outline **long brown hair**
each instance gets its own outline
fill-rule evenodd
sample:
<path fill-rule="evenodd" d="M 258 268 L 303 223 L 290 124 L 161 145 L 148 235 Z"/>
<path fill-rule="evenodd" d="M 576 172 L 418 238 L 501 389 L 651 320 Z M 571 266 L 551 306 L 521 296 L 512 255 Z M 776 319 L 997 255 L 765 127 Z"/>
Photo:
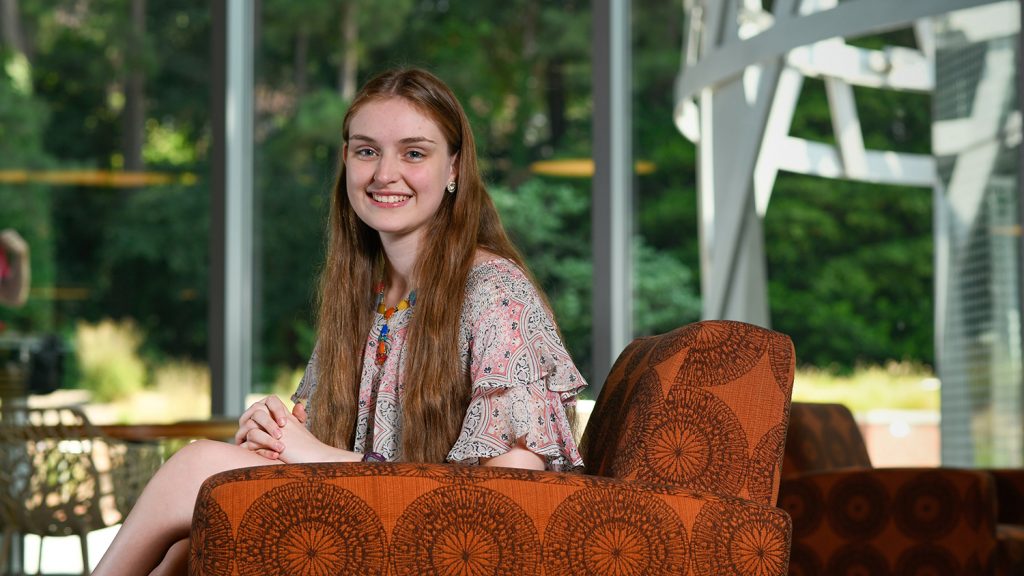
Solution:
<path fill-rule="evenodd" d="M 414 272 L 417 300 L 409 331 L 403 380 L 401 458 L 407 461 L 442 462 L 458 436 L 468 403 L 471 386 L 466 368 L 461 364 L 458 334 L 466 281 L 479 247 L 514 262 L 526 271 L 523 260 L 508 238 L 479 173 L 474 139 L 466 114 L 451 90 L 438 77 L 419 69 L 399 69 L 382 73 L 369 81 L 355 97 L 344 118 L 342 138 L 347 143 L 351 119 L 366 103 L 401 97 L 435 122 L 446 139 L 450 154 L 457 155 L 457 193 L 446 194 L 428 227 Z M 321 442 L 349 449 L 353 444 L 364 346 L 372 323 L 373 284 L 384 277 L 384 255 L 378 233 L 358 219 L 348 199 L 345 186 L 345 165 L 341 160 L 333 191 L 326 262 L 321 276 L 318 332 L 319 382 L 313 398 L 317 413 L 311 429 Z"/>

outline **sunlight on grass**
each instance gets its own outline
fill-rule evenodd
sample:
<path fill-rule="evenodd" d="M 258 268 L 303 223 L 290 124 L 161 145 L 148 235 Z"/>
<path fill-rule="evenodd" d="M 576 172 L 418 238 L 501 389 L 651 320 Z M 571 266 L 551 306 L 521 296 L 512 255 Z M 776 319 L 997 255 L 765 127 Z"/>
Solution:
<path fill-rule="evenodd" d="M 837 375 L 825 370 L 814 368 L 799 368 L 796 373 L 792 400 L 803 402 L 838 402 L 846 405 L 855 413 L 863 413 L 875 410 L 921 410 L 938 411 L 940 400 L 939 383 L 930 368 L 916 364 L 892 362 L 885 366 L 872 366 L 859 368 L 851 375 Z"/>

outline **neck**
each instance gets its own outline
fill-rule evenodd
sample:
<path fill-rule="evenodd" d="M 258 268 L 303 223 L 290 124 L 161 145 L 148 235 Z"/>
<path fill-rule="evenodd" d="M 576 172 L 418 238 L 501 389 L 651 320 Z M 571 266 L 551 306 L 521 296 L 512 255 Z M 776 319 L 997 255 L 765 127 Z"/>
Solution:
<path fill-rule="evenodd" d="M 418 258 L 420 239 L 417 235 L 409 235 L 397 237 L 382 234 L 381 237 L 383 249 L 385 254 L 389 280 L 389 285 L 385 287 L 385 302 L 391 305 L 403 299 L 413 287 L 413 273 Z"/>

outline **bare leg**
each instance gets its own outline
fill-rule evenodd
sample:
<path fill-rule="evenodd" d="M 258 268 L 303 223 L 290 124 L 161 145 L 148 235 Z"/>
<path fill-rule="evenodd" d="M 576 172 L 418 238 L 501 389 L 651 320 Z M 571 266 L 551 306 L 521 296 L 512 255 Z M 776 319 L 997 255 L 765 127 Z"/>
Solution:
<path fill-rule="evenodd" d="M 243 467 L 278 463 L 235 445 L 217 441 L 201 440 L 182 448 L 162 466 L 150 481 L 116 535 L 107 551 L 93 572 L 93 576 L 124 575 L 146 576 L 159 565 L 175 544 L 188 537 L 194 505 L 202 482 L 215 473 Z"/>
<path fill-rule="evenodd" d="M 186 538 L 175 543 L 171 547 L 167 552 L 163 560 L 154 571 L 150 573 L 150 576 L 187 576 L 189 549 L 190 540 Z"/>

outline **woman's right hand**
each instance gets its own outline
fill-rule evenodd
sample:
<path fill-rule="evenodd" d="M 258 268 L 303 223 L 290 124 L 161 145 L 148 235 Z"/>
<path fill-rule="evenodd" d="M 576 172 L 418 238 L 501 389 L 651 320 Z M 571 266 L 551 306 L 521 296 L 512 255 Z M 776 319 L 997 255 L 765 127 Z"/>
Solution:
<path fill-rule="evenodd" d="M 284 445 L 281 440 L 283 434 L 282 429 L 288 422 L 289 411 L 282 401 L 276 396 L 269 396 L 250 406 L 239 418 L 239 427 L 234 439 L 236 444 L 253 451 L 269 459 L 278 460 L 284 449 Z M 301 403 L 297 403 L 291 413 L 297 422 L 304 424 L 306 417 L 305 409 Z"/>

